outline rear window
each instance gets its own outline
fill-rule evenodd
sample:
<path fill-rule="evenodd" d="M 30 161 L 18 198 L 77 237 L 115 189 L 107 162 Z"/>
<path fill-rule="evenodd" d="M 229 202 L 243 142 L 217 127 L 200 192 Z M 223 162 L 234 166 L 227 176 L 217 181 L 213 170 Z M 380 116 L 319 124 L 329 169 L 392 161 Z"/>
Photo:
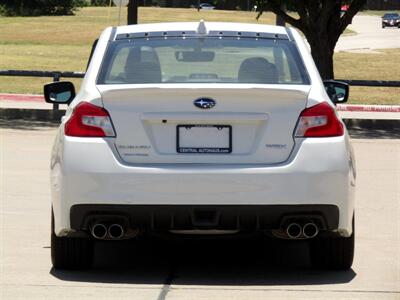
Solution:
<path fill-rule="evenodd" d="M 119 40 L 112 42 L 106 53 L 98 79 L 98 84 L 192 83 L 244 83 L 267 84 L 309 84 L 308 76 L 294 42 L 287 40 L 244 38 L 239 39 L 230 37 L 219 38 L 211 37 L 200 38 L 196 37 L 188 37 L 186 38 L 158 38 Z"/>

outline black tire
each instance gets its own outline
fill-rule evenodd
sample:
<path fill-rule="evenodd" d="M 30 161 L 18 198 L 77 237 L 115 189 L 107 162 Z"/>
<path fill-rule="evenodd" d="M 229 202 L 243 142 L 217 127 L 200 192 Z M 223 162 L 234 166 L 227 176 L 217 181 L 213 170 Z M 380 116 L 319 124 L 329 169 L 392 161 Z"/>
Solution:
<path fill-rule="evenodd" d="M 353 234 L 349 237 L 332 237 L 322 238 L 316 239 L 311 241 L 310 246 L 310 257 L 311 263 L 313 267 L 322 269 L 341 270 L 348 270 L 352 265 L 354 256 L 355 242 L 355 235 L 354 216 L 353 219 Z"/>
<path fill-rule="evenodd" d="M 86 238 L 61 237 L 57 237 L 54 232 L 54 217 L 52 211 L 51 226 L 51 257 L 52 263 L 54 268 L 59 269 L 86 269 L 91 267 L 92 265 L 94 253 L 94 243 L 92 239 Z"/>

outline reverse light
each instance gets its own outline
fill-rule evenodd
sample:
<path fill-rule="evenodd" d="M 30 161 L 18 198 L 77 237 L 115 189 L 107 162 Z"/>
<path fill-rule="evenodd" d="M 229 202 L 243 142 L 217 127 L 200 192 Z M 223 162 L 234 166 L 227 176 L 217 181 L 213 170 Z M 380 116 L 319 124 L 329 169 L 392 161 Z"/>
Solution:
<path fill-rule="evenodd" d="M 94 105 L 88 102 L 81 102 L 75 107 L 71 117 L 66 123 L 64 129 L 65 135 L 69 136 L 82 137 L 115 137 L 115 133 L 111 119 L 108 112 L 103 108 Z"/>
<path fill-rule="evenodd" d="M 295 137 L 327 137 L 340 136 L 344 134 L 344 130 L 343 125 L 338 118 L 333 108 L 326 102 L 323 102 L 317 105 L 304 109 L 300 115 L 297 126 L 295 132 Z"/>

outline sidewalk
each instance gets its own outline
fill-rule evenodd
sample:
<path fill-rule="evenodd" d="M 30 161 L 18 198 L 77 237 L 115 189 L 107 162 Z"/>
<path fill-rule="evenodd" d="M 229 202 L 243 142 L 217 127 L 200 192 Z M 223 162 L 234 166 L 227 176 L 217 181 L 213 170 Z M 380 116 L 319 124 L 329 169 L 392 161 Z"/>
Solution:
<path fill-rule="evenodd" d="M 0 119 L 24 119 L 42 121 L 58 122 L 65 113 L 66 105 L 60 105 L 59 110 L 54 112 L 52 104 L 45 103 L 42 95 L 1 94 L 0 95 Z M 361 128 L 388 129 L 400 129 L 400 105 L 353 105 L 339 104 L 337 108 L 339 115 L 344 121 L 348 127 Z"/>

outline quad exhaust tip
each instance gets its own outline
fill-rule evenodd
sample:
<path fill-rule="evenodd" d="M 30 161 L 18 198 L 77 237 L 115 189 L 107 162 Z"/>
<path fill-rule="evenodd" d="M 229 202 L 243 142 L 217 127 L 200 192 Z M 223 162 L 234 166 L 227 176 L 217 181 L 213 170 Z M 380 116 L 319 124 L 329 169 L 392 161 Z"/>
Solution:
<path fill-rule="evenodd" d="M 319 230 L 316 224 L 314 223 L 308 223 L 303 226 L 303 233 L 304 237 L 308 238 L 312 238 L 316 236 L 319 232 Z"/>
<path fill-rule="evenodd" d="M 318 227 L 315 223 L 311 222 L 305 224 L 305 225 L 301 226 L 300 224 L 294 222 L 289 224 L 286 228 L 286 233 L 288 237 L 292 239 L 307 238 L 313 238 L 318 235 L 319 231 Z"/>
<path fill-rule="evenodd" d="M 302 227 L 297 223 L 291 223 L 287 226 L 286 230 L 287 236 L 293 239 L 295 239 L 299 238 L 302 234 Z"/>
<path fill-rule="evenodd" d="M 98 239 L 102 239 L 106 238 L 107 234 L 107 229 L 105 225 L 100 223 L 97 223 L 91 228 L 91 232 L 92 236 Z"/>
<path fill-rule="evenodd" d="M 97 239 L 108 239 L 106 238 L 114 239 L 118 239 L 122 238 L 125 234 L 125 230 L 123 228 L 120 224 L 112 224 L 108 227 L 104 224 L 100 223 L 96 223 L 91 229 L 91 235 Z"/>
<path fill-rule="evenodd" d="M 108 229 L 108 234 L 110 238 L 115 239 L 119 239 L 123 237 L 125 232 L 122 226 L 118 224 L 111 224 Z"/>

